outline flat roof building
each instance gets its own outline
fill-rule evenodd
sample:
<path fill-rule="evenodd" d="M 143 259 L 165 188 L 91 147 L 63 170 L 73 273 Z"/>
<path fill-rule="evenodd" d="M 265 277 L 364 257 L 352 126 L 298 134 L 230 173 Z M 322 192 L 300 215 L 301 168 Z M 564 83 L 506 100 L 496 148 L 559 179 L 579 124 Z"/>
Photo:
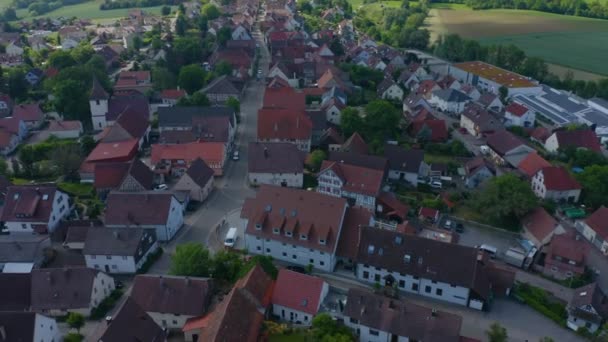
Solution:
<path fill-rule="evenodd" d="M 498 94 L 500 86 L 504 86 L 509 90 L 508 95 L 510 97 L 519 94 L 526 94 L 533 95 L 542 92 L 539 83 L 529 78 L 484 62 L 478 61 L 469 62 L 455 63 L 449 68 L 448 73 L 452 76 L 466 83 L 477 87 L 482 90 Z"/>

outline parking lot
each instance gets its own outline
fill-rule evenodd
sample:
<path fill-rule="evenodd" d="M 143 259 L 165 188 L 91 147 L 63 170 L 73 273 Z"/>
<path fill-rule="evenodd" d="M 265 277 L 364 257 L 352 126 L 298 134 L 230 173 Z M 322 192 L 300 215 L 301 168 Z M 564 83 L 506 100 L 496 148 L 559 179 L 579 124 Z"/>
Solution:
<path fill-rule="evenodd" d="M 501 258 L 510 247 L 520 246 L 518 240 L 520 238 L 519 234 L 477 225 L 463 222 L 464 232 L 460 233 L 459 244 L 471 247 L 478 246 L 484 244 L 493 246 L 498 249 L 497 257 Z M 446 219 L 452 221 L 453 228 L 458 221 L 457 221 L 447 215 L 443 215 L 439 222 L 439 227 L 444 228 Z"/>

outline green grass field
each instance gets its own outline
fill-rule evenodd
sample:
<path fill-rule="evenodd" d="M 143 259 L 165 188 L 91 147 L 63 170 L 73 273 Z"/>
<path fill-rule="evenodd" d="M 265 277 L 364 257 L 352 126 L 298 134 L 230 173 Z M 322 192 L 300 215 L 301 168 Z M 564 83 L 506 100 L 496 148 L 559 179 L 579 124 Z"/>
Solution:
<path fill-rule="evenodd" d="M 103 2 L 103 0 L 95 0 L 74 5 L 66 6 L 37 17 L 31 16 L 26 9 L 21 9 L 17 10 L 17 14 L 20 20 L 30 20 L 35 18 L 46 17 L 54 18 L 63 17 L 69 18 L 74 17 L 86 19 L 103 20 L 119 18 L 127 16 L 129 9 L 100 10 L 99 7 Z M 157 6 L 155 7 L 150 7 L 144 8 L 142 9 L 148 13 L 160 15 L 162 6 Z M 2 2 L 8 2 L 8 0 L 0 0 Z"/>
<path fill-rule="evenodd" d="M 476 39 L 485 44 L 501 43 L 506 44 L 515 44 L 524 50 L 528 55 L 542 57 L 549 63 L 565 67 L 600 75 L 608 75 L 608 66 L 605 62 L 608 58 L 608 20 L 595 19 L 561 15 L 543 12 L 516 10 L 483 10 L 475 11 L 460 5 L 453 5 L 435 4 L 426 23 L 432 33 L 431 38 L 436 39 L 440 34 L 455 33 L 467 38 Z M 594 75 L 585 75 L 585 80 Z"/>
<path fill-rule="evenodd" d="M 12 0 L 0 0 L 0 10 L 1 10 L 7 7 L 11 4 Z"/>

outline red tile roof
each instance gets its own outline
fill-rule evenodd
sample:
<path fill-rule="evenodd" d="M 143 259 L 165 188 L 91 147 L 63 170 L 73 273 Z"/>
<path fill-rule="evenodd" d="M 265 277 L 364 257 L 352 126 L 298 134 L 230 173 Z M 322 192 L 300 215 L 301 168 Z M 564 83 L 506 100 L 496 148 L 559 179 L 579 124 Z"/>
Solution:
<path fill-rule="evenodd" d="M 116 159 L 130 160 L 134 155 L 137 150 L 138 146 L 138 139 L 132 139 L 126 141 L 107 143 L 102 142 L 97 145 L 87 158 L 86 161 L 90 162 L 93 161 L 120 161 Z"/>
<path fill-rule="evenodd" d="M 521 146 L 526 145 L 521 139 L 510 132 L 506 130 L 500 130 L 487 137 L 487 145 L 498 154 L 501 156 L 503 156 L 512 150 Z"/>
<path fill-rule="evenodd" d="M 344 143 L 342 146 L 342 151 L 347 152 L 351 152 L 361 154 L 369 154 L 369 148 L 366 142 L 358 132 L 354 132 Z"/>
<path fill-rule="evenodd" d="M 123 79 L 132 79 L 138 82 L 141 82 L 146 81 L 151 79 L 150 75 L 151 75 L 150 71 L 121 71 L 119 75 L 119 81 Z"/>
<path fill-rule="evenodd" d="M 545 268 L 554 266 L 560 269 L 568 270 L 578 274 L 584 273 L 584 261 L 587 251 L 587 246 L 585 242 L 576 239 L 570 234 L 564 234 L 560 235 L 557 235 L 553 237 L 547 249 L 547 254 L 545 258 Z M 567 262 L 554 260 L 553 257 L 555 255 L 568 260 L 575 261 L 578 265 L 572 265 Z"/>
<path fill-rule="evenodd" d="M 44 114 L 40 108 L 39 104 L 22 104 L 14 106 L 13 111 L 13 116 L 24 121 L 40 121 L 44 119 Z"/>
<path fill-rule="evenodd" d="M 425 80 L 421 82 L 420 82 L 419 86 L 416 90 L 417 95 L 418 94 L 427 95 L 434 89 L 438 89 L 440 88 L 436 82 L 432 80 Z"/>
<path fill-rule="evenodd" d="M 369 225 L 372 218 L 372 213 L 368 210 L 361 207 L 354 206 L 348 208 L 346 212 L 336 252 L 336 255 L 348 259 L 354 260 L 357 254 L 359 241 L 359 229 L 360 227 Z"/>
<path fill-rule="evenodd" d="M 424 216 L 422 217 L 427 218 L 436 219 L 437 218 L 439 214 L 439 210 L 431 208 L 425 207 L 421 207 L 419 211 L 419 216 Z"/>
<path fill-rule="evenodd" d="M 441 142 L 447 140 L 448 136 L 448 131 L 445 120 L 425 120 L 423 121 L 416 121 L 412 123 L 412 134 L 418 135 L 425 125 L 430 130 L 431 134 L 429 140 L 433 142 Z"/>
<path fill-rule="evenodd" d="M 64 131 L 77 130 L 82 130 L 82 123 L 79 121 L 75 120 L 69 121 L 71 120 L 65 121 L 58 121 L 52 120 L 49 125 L 48 130 L 52 132 Z"/>
<path fill-rule="evenodd" d="M 120 192 L 111 192 L 107 198 L 107 205 L 105 215 L 105 221 L 106 225 L 111 226 L 166 225 L 167 224 L 171 208 L 173 194 L 165 192 L 156 192 L 149 191 L 145 192 L 128 193 Z"/>
<path fill-rule="evenodd" d="M 254 198 L 247 198 L 241 212 L 241 217 L 248 219 L 246 234 L 262 237 L 326 252 L 334 252 L 337 245 L 338 236 L 347 206 L 345 199 L 304 190 L 262 185 Z M 280 228 L 279 234 L 274 234 L 273 228 Z M 307 235 L 307 240 L 300 239 L 300 235 Z M 285 232 L 292 232 L 292 237 L 286 236 Z M 324 240 L 324 245 L 319 241 Z M 256 230 L 256 224 L 260 228 Z"/>
<path fill-rule="evenodd" d="M 601 146 L 598 138 L 594 131 L 586 129 L 584 130 L 577 130 L 567 131 L 569 130 L 558 131 L 554 133 L 558 141 L 558 146 L 561 148 L 570 146 L 586 148 L 593 151 L 601 152 Z"/>
<path fill-rule="evenodd" d="M 263 108 L 275 108 L 288 109 L 297 112 L 304 112 L 306 108 L 305 100 L 306 94 L 303 92 L 296 92 L 292 87 L 281 87 L 277 88 L 266 88 L 263 101 Z"/>
<path fill-rule="evenodd" d="M 4 128 L 7 131 L 14 134 L 19 134 L 19 127 L 22 120 L 14 117 L 8 117 L 4 118 L 0 118 L 0 128 Z"/>
<path fill-rule="evenodd" d="M 551 166 L 551 164 L 535 152 L 528 154 L 520 163 L 518 166 L 518 169 L 531 178 L 542 168 Z"/>
<path fill-rule="evenodd" d="M 343 182 L 342 189 L 349 192 L 367 195 L 370 196 L 378 196 L 380 192 L 384 176 L 384 172 L 383 171 L 344 163 L 336 161 L 325 160 L 322 163 L 319 174 L 320 175 L 324 173 L 328 170 L 332 170 Z"/>
<path fill-rule="evenodd" d="M 534 129 L 530 135 L 532 139 L 544 144 L 546 140 L 551 134 L 551 133 L 547 128 L 540 126 L 535 128 Z"/>
<path fill-rule="evenodd" d="M 561 167 L 556 167 L 552 166 L 550 167 L 546 167 L 541 169 L 544 179 L 544 184 L 547 190 L 562 191 L 577 189 L 581 189 L 581 186 L 574 178 L 565 168 Z"/>
<path fill-rule="evenodd" d="M 554 231 L 559 224 L 545 209 L 541 207 L 537 207 L 525 216 L 522 220 L 523 228 L 538 240 L 538 241 L 542 241 Z"/>
<path fill-rule="evenodd" d="M 603 206 L 598 209 L 590 216 L 584 222 L 591 228 L 604 240 L 608 240 L 608 207 Z"/>
<path fill-rule="evenodd" d="M 325 282 L 320 278 L 292 271 L 285 269 L 281 269 L 278 274 L 272 298 L 272 305 L 280 305 L 298 311 L 304 312 L 312 315 L 316 315 L 322 300 L 323 293 Z"/>
<path fill-rule="evenodd" d="M 181 98 L 185 96 L 186 92 L 182 89 L 166 89 L 161 91 L 161 98 L 166 99 L 172 99 L 176 100 Z"/>
<path fill-rule="evenodd" d="M 258 126 L 257 135 L 259 140 L 274 139 L 291 139 L 302 140 L 311 138 L 312 128 L 312 123 L 308 117 L 302 112 L 294 112 L 293 110 L 281 109 L 260 109 L 258 112 Z"/>
<path fill-rule="evenodd" d="M 199 158 L 205 161 L 209 166 L 213 168 L 217 175 L 222 175 L 222 169 L 217 167 L 223 164 L 225 157 L 225 144 L 220 142 L 192 142 L 192 143 L 173 145 L 153 144 L 152 149 L 151 160 L 152 164 L 156 164 L 163 160 L 172 161 L 183 160 L 188 164 Z"/>
<path fill-rule="evenodd" d="M 506 107 L 505 111 L 517 117 L 521 117 L 526 114 L 529 110 L 524 106 L 518 103 L 513 102 Z"/>

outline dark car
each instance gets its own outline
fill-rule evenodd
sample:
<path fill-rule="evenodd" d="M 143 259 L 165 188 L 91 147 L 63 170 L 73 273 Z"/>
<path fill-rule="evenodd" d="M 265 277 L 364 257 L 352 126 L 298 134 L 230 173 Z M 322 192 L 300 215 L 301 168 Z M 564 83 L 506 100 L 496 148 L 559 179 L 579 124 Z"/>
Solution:
<path fill-rule="evenodd" d="M 122 289 L 124 286 L 123 282 L 121 281 L 116 281 L 115 283 L 115 287 L 118 289 Z"/>
<path fill-rule="evenodd" d="M 300 266 L 287 266 L 286 268 L 291 271 L 292 271 L 305 274 L 306 272 L 305 268 Z"/>
<path fill-rule="evenodd" d="M 463 233 L 464 231 L 464 227 L 462 223 L 457 223 L 455 227 L 455 231 L 458 233 Z"/>

